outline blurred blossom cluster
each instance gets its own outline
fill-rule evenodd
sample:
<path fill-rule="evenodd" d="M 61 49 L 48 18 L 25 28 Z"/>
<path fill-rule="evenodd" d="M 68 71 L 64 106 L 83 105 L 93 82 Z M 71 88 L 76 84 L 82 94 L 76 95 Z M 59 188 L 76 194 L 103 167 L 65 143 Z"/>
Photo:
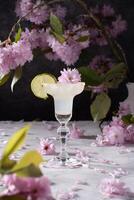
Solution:
<path fill-rule="evenodd" d="M 59 4 L 52 4 L 51 6 L 46 2 L 42 0 L 38 0 L 34 1 L 30 0 L 17 0 L 15 11 L 18 18 L 23 17 L 25 21 L 29 21 L 32 24 L 26 28 L 22 30 L 20 40 L 15 42 L 13 41 L 7 42 L 5 46 L 0 45 L 0 66 L 1 64 L 0 74 L 3 75 L 8 74 L 11 70 L 23 65 L 27 62 L 32 61 L 33 57 L 33 50 L 40 48 L 44 55 L 48 60 L 53 61 L 61 60 L 65 65 L 70 66 L 75 65 L 84 49 L 90 48 L 97 45 L 102 46 L 107 44 L 106 40 L 99 29 L 97 29 L 92 20 L 86 18 L 86 16 L 79 18 L 74 24 L 67 19 L 66 21 L 67 9 Z M 109 5 L 104 5 L 102 6 L 97 6 L 91 9 L 93 14 L 98 17 L 105 27 L 111 34 L 115 38 L 119 35 L 126 30 L 127 26 L 126 21 L 122 19 L 121 15 L 116 15 L 115 10 Z M 92 59 L 89 56 L 90 63 L 90 67 L 96 70 L 100 74 L 105 73 L 108 69 L 112 67 L 113 62 L 111 59 L 102 55 L 96 57 Z M 51 13 L 56 16 L 60 19 L 63 25 L 63 29 L 62 38 L 52 33 L 52 30 L 49 21 Z M 102 85 L 100 88 L 94 88 L 95 93 L 96 92 L 105 90 Z"/>
<path fill-rule="evenodd" d="M 17 174 L 13 174 L 11 175 L 4 175 L 2 179 L 2 181 L 3 185 L 8 189 L 3 192 L 3 197 L 6 193 L 6 195 L 10 197 L 10 196 L 15 195 L 19 195 L 18 200 L 19 198 L 19 197 L 23 199 L 40 200 L 53 200 L 52 194 L 50 186 L 50 183 L 47 177 L 44 176 L 40 177 L 20 177 L 15 175 Z M 17 200 L 17 197 L 16 198 Z"/>
<path fill-rule="evenodd" d="M 16 8 L 15 10 L 16 14 L 18 17 L 22 17 L 25 16 L 25 19 L 29 21 L 38 25 L 43 23 L 49 20 L 50 13 L 52 13 L 59 17 L 59 18 L 64 19 L 64 18 L 66 14 L 66 10 L 65 8 L 60 6 L 61 5 L 57 5 L 54 7 L 46 5 L 45 5 L 43 0 L 36 0 L 34 4 L 32 0 L 18 0 L 16 4 Z M 32 9 L 32 13 L 31 11 Z M 39 6 L 40 5 L 42 6 Z"/>
<path fill-rule="evenodd" d="M 132 113 L 131 112 L 130 108 L 128 104 L 124 102 L 121 102 L 120 105 L 119 109 L 117 113 L 117 116 L 114 116 L 109 124 L 104 126 L 102 130 L 102 135 L 98 135 L 96 140 L 98 145 L 100 146 L 115 145 L 122 145 L 126 143 L 134 143 L 134 123 L 126 123 L 124 122 L 122 117 L 127 116 L 128 116 Z"/>

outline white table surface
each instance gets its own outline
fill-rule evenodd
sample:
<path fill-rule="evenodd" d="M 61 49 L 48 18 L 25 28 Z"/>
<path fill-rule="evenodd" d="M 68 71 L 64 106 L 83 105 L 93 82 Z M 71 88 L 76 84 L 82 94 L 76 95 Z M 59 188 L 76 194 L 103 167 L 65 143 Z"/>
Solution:
<path fill-rule="evenodd" d="M 121 168 L 129 174 L 123 176 L 120 178 L 134 192 L 134 147 L 133 145 L 125 147 L 96 147 L 90 145 L 95 141 L 92 139 L 77 139 L 69 141 L 69 148 L 73 151 L 74 148 L 77 148 L 81 150 L 89 151 L 94 158 L 99 161 L 94 162 L 90 161 L 89 166 L 82 167 L 73 169 L 68 168 L 62 169 L 48 168 L 42 167 L 44 173 L 52 182 L 52 188 L 53 196 L 58 200 L 57 195 L 60 192 L 69 192 L 78 180 L 81 181 L 87 182 L 87 185 L 79 185 L 80 190 L 76 192 L 78 196 L 73 199 L 88 200 L 101 200 L 105 199 L 99 191 L 99 186 L 102 180 L 102 179 L 110 177 L 109 173 L 118 168 Z M 39 149 L 39 139 L 43 137 L 45 138 L 50 137 L 56 136 L 56 128 L 52 130 L 48 130 L 47 126 L 45 122 L 31 122 L 32 126 L 29 132 L 26 143 L 26 149 L 22 150 L 18 152 L 18 156 L 21 156 L 26 151 L 30 149 Z M 10 135 L 23 126 L 26 123 L 22 121 L 16 122 L 12 122 L 6 121 L 8 122 L 0 121 L 0 147 L 1 151 L 4 146 Z M 100 134 L 100 129 L 99 131 L 98 125 L 88 121 L 81 122 L 76 122 L 80 128 L 85 130 L 85 135 L 88 136 L 93 135 Z M 100 161 L 104 159 L 113 161 L 113 164 L 107 164 Z M 57 127 L 58 127 L 58 122 L 50 122 Z M 108 173 L 101 173 L 100 170 L 105 169 Z M 116 198 L 116 200 L 122 199 L 127 200 L 131 200 L 121 197 Z M 121 153 L 122 149 L 124 151 L 125 148 L 125 153 Z"/>

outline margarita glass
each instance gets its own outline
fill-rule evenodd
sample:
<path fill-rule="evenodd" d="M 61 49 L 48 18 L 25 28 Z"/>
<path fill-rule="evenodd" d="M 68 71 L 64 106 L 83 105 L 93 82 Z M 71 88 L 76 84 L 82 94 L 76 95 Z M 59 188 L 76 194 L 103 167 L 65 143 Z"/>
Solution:
<path fill-rule="evenodd" d="M 54 98 L 55 112 L 55 116 L 59 123 L 60 123 L 60 127 L 57 130 L 58 135 L 60 135 L 60 153 L 58 157 L 59 160 L 62 165 L 66 165 L 66 164 L 69 159 L 69 158 L 68 154 L 66 150 L 67 142 L 67 137 L 69 133 L 69 129 L 67 126 L 67 125 L 70 120 L 72 116 L 73 100 L 75 96 L 81 93 L 84 89 L 85 84 L 84 82 L 72 83 L 61 83 L 60 82 L 56 83 L 44 84 L 46 93 L 50 95 Z"/>

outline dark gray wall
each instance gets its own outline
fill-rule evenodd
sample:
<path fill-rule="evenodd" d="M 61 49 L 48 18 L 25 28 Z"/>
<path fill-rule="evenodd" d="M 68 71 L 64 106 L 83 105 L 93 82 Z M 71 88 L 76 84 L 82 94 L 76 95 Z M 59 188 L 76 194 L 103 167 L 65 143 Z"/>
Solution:
<path fill-rule="evenodd" d="M 15 89 L 13 94 L 10 90 L 10 86 L 11 80 L 8 81 L 5 85 L 0 88 L 0 120 L 18 120 L 22 119 L 29 120 L 40 119 L 44 119 L 49 120 L 54 119 L 53 108 L 53 102 L 52 98 L 47 99 L 49 100 L 44 101 L 33 96 L 33 95 L 30 89 L 30 83 L 32 79 L 36 74 L 44 72 L 49 72 L 58 75 L 60 70 L 64 65 L 61 63 L 49 62 L 45 60 L 42 56 L 37 57 L 32 63 L 26 65 L 23 69 L 23 76 L 21 80 L 16 84 Z M 133 53 L 134 45 L 134 0 L 110 0 L 104 2 L 110 2 L 123 16 L 127 20 L 128 24 L 128 31 L 123 34 L 118 40 L 122 46 L 125 51 L 128 63 L 129 69 L 129 81 L 134 81 L 134 57 Z M 0 40 L 6 39 L 7 35 L 16 19 L 14 11 L 15 4 L 15 0 L 0 0 Z M 90 97 L 88 93 L 84 92 L 83 94 L 75 98 L 74 109 L 74 114 L 73 119 L 77 120 L 82 119 L 90 119 L 91 117 L 89 113 Z M 119 89 L 111 92 L 111 96 L 114 101 L 109 115 L 117 108 L 118 102 L 122 100 L 127 96 L 127 92 L 125 87 L 123 83 Z M 101 2 L 93 0 L 89 3 Z"/>

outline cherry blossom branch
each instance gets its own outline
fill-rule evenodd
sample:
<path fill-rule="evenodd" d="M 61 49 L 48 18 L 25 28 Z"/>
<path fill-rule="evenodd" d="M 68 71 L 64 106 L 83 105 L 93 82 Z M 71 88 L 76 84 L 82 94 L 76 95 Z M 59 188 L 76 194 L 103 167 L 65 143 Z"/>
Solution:
<path fill-rule="evenodd" d="M 105 28 L 97 17 L 93 15 L 93 13 L 88 8 L 86 4 L 83 0 L 73 0 L 76 2 L 86 11 L 88 17 L 93 20 L 96 26 L 99 30 L 101 30 L 102 33 L 106 39 L 109 45 L 110 46 L 113 53 L 118 61 L 120 62 L 124 61 L 126 64 L 126 59 L 123 51 L 119 44 L 117 42 L 113 41 L 113 39 L 111 35 Z M 43 4 L 41 1 L 41 3 L 34 7 L 25 15 L 18 19 L 18 20 L 12 27 L 7 39 L 3 42 L 0 45 L 1 46 L 11 42 L 11 36 L 15 29 L 17 25 L 19 25 L 22 20 L 31 13 L 32 13 L 34 9 L 36 9 L 41 6 L 44 5 L 44 1 Z M 66 0 L 52 0 L 46 3 L 48 4 L 46 5 L 50 5 L 56 3 L 64 2 Z M 120 50 L 120 54 L 119 52 Z"/>
<path fill-rule="evenodd" d="M 27 14 L 18 19 L 16 23 L 12 26 L 11 30 L 8 36 L 8 38 L 9 40 L 11 36 L 15 29 L 18 24 L 20 24 L 21 21 L 26 17 L 33 12 L 33 10 L 37 9 L 38 8 L 44 4 L 41 3 L 31 9 Z"/>
<path fill-rule="evenodd" d="M 103 34 L 107 41 L 110 46 L 113 53 L 119 62 L 125 61 L 123 62 L 127 63 L 126 60 L 126 58 L 122 49 L 118 43 L 114 41 L 113 40 L 112 36 L 111 36 L 110 32 L 108 32 L 98 18 L 95 16 L 93 14 L 87 7 L 86 3 L 82 0 L 73 0 L 80 4 L 82 8 L 86 11 L 88 17 L 94 21 L 96 26 L 100 31 L 101 29 L 102 34 Z M 118 50 L 120 50 L 121 54 L 122 55 L 120 55 Z M 117 48 L 119 49 L 117 50 L 116 48 Z"/>
<path fill-rule="evenodd" d="M 11 38 L 10 40 L 12 34 L 14 31 L 17 25 L 19 25 L 22 20 L 26 17 L 33 12 L 33 10 L 37 9 L 38 8 L 43 5 L 45 4 L 41 2 L 41 3 L 34 7 L 25 15 L 18 19 L 16 23 L 12 26 L 10 33 L 9 31 L 8 40 L 7 38 L 4 42 L 3 41 L 0 45 L 1 46 L 5 44 L 10 42 L 9 41 L 11 42 Z M 50 5 L 57 2 L 57 3 L 65 0 L 53 0 L 49 2 L 46 4 Z"/>

